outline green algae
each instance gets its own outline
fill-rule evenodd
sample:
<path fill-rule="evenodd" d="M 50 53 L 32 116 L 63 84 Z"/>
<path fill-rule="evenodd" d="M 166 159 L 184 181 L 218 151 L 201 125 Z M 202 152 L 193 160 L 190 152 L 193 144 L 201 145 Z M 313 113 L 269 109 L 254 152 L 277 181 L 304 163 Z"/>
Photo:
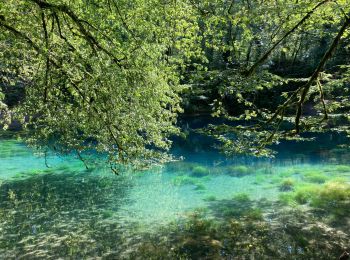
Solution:
<path fill-rule="evenodd" d="M 110 210 L 104 210 L 102 213 L 102 218 L 104 219 L 112 217 L 114 215 L 114 211 Z"/>
<path fill-rule="evenodd" d="M 192 175 L 196 177 L 202 177 L 206 176 L 211 173 L 210 172 L 208 168 L 203 166 L 197 166 L 193 167 L 193 168 L 191 172 L 191 176 Z"/>
<path fill-rule="evenodd" d="M 290 177 L 294 175 L 300 174 L 301 170 L 297 168 L 293 167 L 285 167 L 287 168 L 283 168 L 279 169 L 279 173 L 278 175 L 282 177 Z"/>
<path fill-rule="evenodd" d="M 231 166 L 227 167 L 228 174 L 234 177 L 242 177 L 247 175 L 250 174 L 251 171 L 250 170 L 247 166 L 243 165 L 237 165 L 235 166 Z"/>
<path fill-rule="evenodd" d="M 285 206 L 290 206 L 292 207 L 297 205 L 297 203 L 295 199 L 295 194 L 292 192 L 284 192 L 286 193 L 281 193 L 278 198 L 280 203 Z"/>
<path fill-rule="evenodd" d="M 217 200 L 217 197 L 214 195 L 209 195 L 204 198 L 203 199 L 204 201 L 211 202 Z"/>
<path fill-rule="evenodd" d="M 305 181 L 313 183 L 317 183 L 321 184 L 326 182 L 328 179 L 329 181 L 329 177 L 317 171 L 313 172 L 310 172 L 306 173 L 303 177 Z"/>
<path fill-rule="evenodd" d="M 350 166 L 348 165 L 337 165 L 334 167 L 334 171 L 342 173 L 346 172 L 350 172 Z"/>
<path fill-rule="evenodd" d="M 281 182 L 283 179 L 283 177 L 278 175 L 271 175 L 273 176 L 268 179 L 269 181 L 269 183 L 273 184 L 277 184 L 281 183 Z"/>
<path fill-rule="evenodd" d="M 257 174 L 259 175 L 255 175 L 254 180 L 254 182 L 253 183 L 257 185 L 259 185 L 265 182 L 267 178 L 266 177 L 266 176 L 262 174 Z"/>
<path fill-rule="evenodd" d="M 348 183 L 333 181 L 326 183 L 322 188 L 321 187 L 316 195 L 317 196 L 313 196 L 311 202 L 311 206 L 323 209 L 332 214 L 340 216 L 347 216 L 350 212 L 350 184 Z"/>
<path fill-rule="evenodd" d="M 243 193 L 238 193 L 233 196 L 233 200 L 234 200 L 240 203 L 245 203 L 250 202 L 250 198 L 249 194 L 242 192 Z"/>
<path fill-rule="evenodd" d="M 319 188 L 319 186 L 309 184 L 311 185 L 304 185 L 300 187 L 297 188 L 294 194 L 294 199 L 297 203 L 302 204 L 304 204 L 309 203 L 318 192 Z"/>
<path fill-rule="evenodd" d="M 185 185 L 196 185 L 198 182 L 199 181 L 195 178 L 187 176 L 178 176 L 174 177 L 171 181 L 174 185 L 178 186 Z"/>
<path fill-rule="evenodd" d="M 200 183 L 196 183 L 198 184 L 195 184 L 195 190 L 200 191 L 206 190 L 206 186 Z"/>
<path fill-rule="evenodd" d="M 244 212 L 244 216 L 247 220 L 251 220 L 258 221 L 263 220 L 263 210 L 259 208 L 254 208 L 250 209 Z"/>
<path fill-rule="evenodd" d="M 279 190 L 285 192 L 285 191 L 289 191 L 293 190 L 293 189 L 295 185 L 295 180 L 291 178 L 286 178 L 288 179 L 284 179 L 281 183 L 279 187 Z"/>

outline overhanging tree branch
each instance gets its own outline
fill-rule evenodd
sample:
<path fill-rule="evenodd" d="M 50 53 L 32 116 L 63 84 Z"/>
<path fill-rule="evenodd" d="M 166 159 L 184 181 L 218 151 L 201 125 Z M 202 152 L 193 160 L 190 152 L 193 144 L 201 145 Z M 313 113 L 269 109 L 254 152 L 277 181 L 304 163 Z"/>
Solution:
<path fill-rule="evenodd" d="M 346 17 L 345 21 L 327 51 L 318 65 L 316 69 L 307 83 L 303 86 L 302 85 L 301 95 L 297 105 L 297 111 L 295 121 L 295 127 L 296 133 L 300 133 L 300 120 L 302 113 L 302 108 L 310 88 L 314 81 L 318 79 L 319 75 L 323 69 L 326 63 L 332 56 L 339 43 L 341 38 L 345 31 L 350 25 L 350 19 Z"/>
<path fill-rule="evenodd" d="M 117 58 L 112 52 L 103 47 L 91 33 L 85 28 L 83 24 L 89 24 L 88 22 L 81 19 L 66 5 L 57 5 L 53 4 L 40 0 L 27 0 L 36 4 L 42 9 L 50 9 L 54 11 L 58 11 L 65 14 L 70 18 L 72 19 L 72 20 L 78 28 L 80 32 L 84 37 L 84 38 L 90 45 L 93 51 L 95 47 L 112 58 L 112 59 L 119 67 L 123 67 L 122 63 L 121 63 L 125 58 L 121 59 Z"/>
<path fill-rule="evenodd" d="M 321 6 L 333 0 L 324 0 L 318 4 L 301 19 L 297 24 L 280 38 L 260 59 L 251 66 L 248 70 L 244 72 L 244 75 L 249 76 L 253 74 L 253 73 L 257 68 L 259 66 L 264 62 L 265 62 L 275 48 L 284 40 L 291 34 L 299 28 L 302 24 L 306 22 L 313 13 Z"/>
<path fill-rule="evenodd" d="M 33 48 L 38 54 L 42 55 L 47 58 L 50 63 L 57 69 L 59 69 L 63 74 L 69 78 L 68 72 L 64 71 L 63 69 L 53 58 L 49 57 L 47 51 L 42 50 L 39 46 L 26 35 L 24 33 L 19 31 L 15 28 L 7 24 L 0 19 L 0 27 L 2 27 L 12 33 L 19 38 L 23 40 Z M 75 90 L 77 91 L 83 100 L 85 100 L 85 96 L 83 92 L 79 89 L 76 82 L 72 81 L 70 81 Z"/>

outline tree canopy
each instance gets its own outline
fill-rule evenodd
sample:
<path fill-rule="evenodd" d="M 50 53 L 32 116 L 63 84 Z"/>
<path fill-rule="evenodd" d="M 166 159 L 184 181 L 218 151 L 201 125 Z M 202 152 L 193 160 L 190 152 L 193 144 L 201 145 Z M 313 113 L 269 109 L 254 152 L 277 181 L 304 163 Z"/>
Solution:
<path fill-rule="evenodd" d="M 133 1 L 117 0 L 0 0 L 0 76 L 3 92 L 0 96 L 0 106 L 4 129 L 14 119 L 18 119 L 28 132 L 27 142 L 44 150 L 51 148 L 64 153 L 94 150 L 107 154 L 113 170 L 120 163 L 139 161 L 147 163 L 161 161 L 168 158 L 165 153 L 171 145 L 170 136 L 181 132 L 176 123 L 177 115 L 182 112 L 182 98 L 187 95 L 211 95 L 209 104 L 212 115 L 224 117 L 237 123 L 232 124 L 209 126 L 203 130 L 222 142 L 225 153 L 248 153 L 256 155 L 268 155 L 272 153 L 265 145 L 278 142 L 281 138 L 302 139 L 299 134 L 303 131 L 325 131 L 330 129 L 350 133 L 349 124 L 350 36 L 350 0 L 288 0 L 284 1 L 244 0 L 219 1 L 215 0 L 137 0 Z M 26 93 L 14 102 L 8 102 L 8 89 L 21 88 Z"/>

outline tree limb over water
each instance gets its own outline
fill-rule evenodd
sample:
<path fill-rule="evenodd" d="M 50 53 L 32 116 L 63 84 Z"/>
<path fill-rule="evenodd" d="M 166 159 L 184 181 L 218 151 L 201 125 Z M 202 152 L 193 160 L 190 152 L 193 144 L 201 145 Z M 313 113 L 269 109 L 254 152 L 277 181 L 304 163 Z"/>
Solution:
<path fill-rule="evenodd" d="M 0 85 L 6 95 L 0 94 L 0 102 L 7 107 L 6 118 L 12 117 L 21 121 L 28 134 L 28 143 L 45 151 L 51 147 L 62 153 L 72 152 L 85 161 L 89 160 L 85 153 L 94 150 L 106 156 L 113 171 L 117 171 L 119 163 L 141 165 L 169 160 L 167 152 L 171 145 L 170 137 L 181 132 L 176 124 L 178 115 L 189 104 L 196 113 L 201 112 L 201 106 L 205 107 L 205 112 L 237 122 L 227 126 L 209 126 L 206 131 L 223 143 L 224 152 L 229 154 L 239 152 L 260 155 L 269 155 L 266 145 L 278 142 L 281 138 L 298 139 L 302 131 L 321 131 L 330 126 L 333 119 L 332 114 L 340 111 L 346 117 L 350 105 L 347 94 L 350 73 L 348 56 L 349 38 L 348 33 L 350 5 L 348 0 L 298 1 L 203 1 L 193 0 L 173 1 L 153 0 L 119 1 L 9 0 L 0 2 Z M 24 84 L 25 98 L 16 100 L 11 93 Z M 342 126 L 342 131 L 350 131 Z M 9 127 L 6 120 L 4 127 Z"/>

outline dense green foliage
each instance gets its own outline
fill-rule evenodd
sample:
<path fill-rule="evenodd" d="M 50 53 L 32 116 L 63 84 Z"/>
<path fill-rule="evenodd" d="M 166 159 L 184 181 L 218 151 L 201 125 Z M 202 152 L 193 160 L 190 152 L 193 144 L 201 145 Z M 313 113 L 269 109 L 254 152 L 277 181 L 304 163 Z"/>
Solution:
<path fill-rule="evenodd" d="M 217 3 L 211 4 L 206 16 L 201 19 L 207 23 L 206 38 L 211 45 L 206 46 L 207 53 L 211 51 L 209 73 L 196 74 L 192 79 L 197 91 L 203 95 L 203 88 L 212 99 L 213 116 L 223 116 L 236 123 L 217 126 L 209 126 L 205 132 L 215 136 L 223 145 L 223 151 L 228 154 L 237 153 L 248 153 L 258 155 L 270 155 L 272 151 L 266 148 L 267 144 L 278 143 L 280 139 L 303 139 L 298 135 L 303 131 L 315 132 L 332 130 L 349 132 L 349 97 L 349 6 L 349 1 L 270 1 L 266 2 L 256 1 Z"/>
<path fill-rule="evenodd" d="M 178 72 L 185 64 L 190 55 L 196 55 L 196 24 L 190 10 L 183 4 L 164 3 L 160 1 L 48 1 L 35 0 L 31 1 L 0 1 L 1 17 L 0 23 L 1 33 L 1 77 L 3 84 L 14 86 L 25 83 L 25 99 L 13 108 L 12 116 L 20 119 L 30 129 L 35 129 L 28 142 L 43 147 L 49 145 L 63 152 L 88 150 L 92 147 L 100 152 L 107 152 L 111 162 L 119 161 L 124 162 L 137 158 L 152 159 L 156 160 L 160 154 L 151 148 L 166 150 L 170 144 L 167 136 L 179 132 L 175 125 L 177 113 L 181 111 L 178 94 L 180 90 Z M 173 58 L 166 54 L 170 46 L 177 55 Z"/>
<path fill-rule="evenodd" d="M 164 151 L 170 147 L 169 135 L 180 133 L 175 123 L 178 113 L 182 111 L 181 97 L 195 104 L 206 102 L 212 115 L 224 117 L 239 123 L 209 127 L 204 130 L 222 142 L 225 153 L 248 153 L 258 155 L 272 154 L 266 145 L 278 142 L 281 138 L 302 139 L 299 135 L 302 131 L 324 131 L 332 129 L 349 133 L 349 118 L 350 40 L 349 35 L 350 17 L 350 4 L 349 0 L 265 1 L 256 0 L 242 1 L 206 1 L 187 0 L 175 1 L 153 0 L 120 1 L 114 0 L 93 1 L 37 0 L 0 0 L 0 76 L 2 89 L 6 95 L 1 94 L 1 115 L 6 129 L 13 119 L 18 119 L 30 132 L 28 142 L 45 150 L 49 147 L 61 152 L 81 152 L 93 149 L 107 154 L 113 170 L 118 162 L 129 162 L 138 159 L 147 163 L 165 159 Z M 14 101 L 8 95 L 14 89 L 24 89 L 25 95 Z"/>

